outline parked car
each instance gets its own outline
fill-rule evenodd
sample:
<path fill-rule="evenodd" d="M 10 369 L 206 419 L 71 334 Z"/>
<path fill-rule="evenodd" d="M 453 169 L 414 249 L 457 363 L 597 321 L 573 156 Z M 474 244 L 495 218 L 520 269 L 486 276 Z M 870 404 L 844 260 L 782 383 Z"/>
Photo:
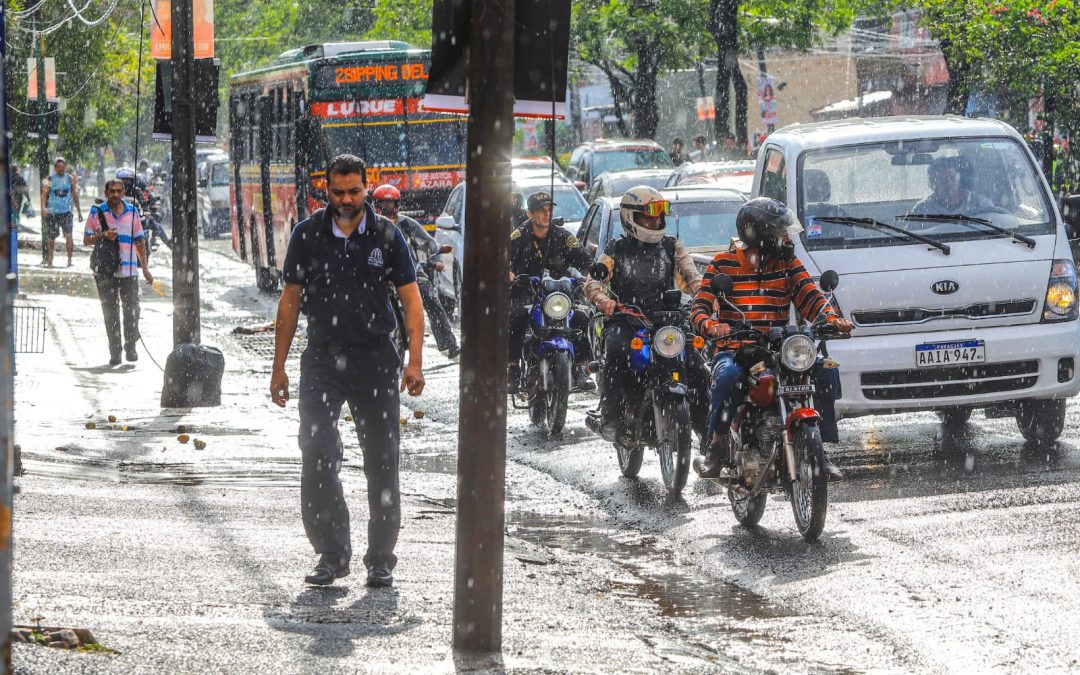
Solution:
<path fill-rule="evenodd" d="M 675 187 L 691 185 L 707 185 L 738 190 L 749 195 L 753 185 L 755 162 L 751 161 L 709 161 L 707 162 L 687 162 L 678 167 L 670 176 L 665 187 Z"/>
<path fill-rule="evenodd" d="M 580 189 L 584 190 L 603 172 L 650 168 L 672 168 L 670 156 L 660 145 L 651 140 L 609 139 L 598 139 L 578 146 L 571 154 L 566 174 Z"/>
<path fill-rule="evenodd" d="M 550 171 L 521 170 L 513 173 L 512 190 L 526 196 L 539 191 L 552 192 L 555 204 L 553 218 L 563 219 L 563 226 L 572 233 L 577 232 L 588 207 L 581 193 L 573 183 L 560 174 L 556 174 L 552 191 L 553 178 Z M 441 259 L 444 264 L 443 281 L 455 289 L 460 289 L 464 243 L 466 182 L 461 182 L 452 190 L 441 215 L 436 220 L 437 229 L 434 237 L 441 246 L 448 245 L 453 249 L 451 253 L 441 254 Z"/>
<path fill-rule="evenodd" d="M 670 201 L 671 212 L 666 218 L 668 233 L 677 237 L 692 253 L 698 266 L 703 269 L 717 252 L 728 247 L 736 234 L 735 219 L 739 209 L 746 200 L 746 196 L 738 191 L 707 186 L 695 186 L 685 188 L 661 190 L 664 197 Z M 611 240 L 623 235 L 620 219 L 620 197 L 599 197 L 589 209 L 579 231 L 579 237 L 587 251 L 596 259 Z"/>
<path fill-rule="evenodd" d="M 197 168 L 198 221 L 202 235 L 209 239 L 230 231 L 229 188 L 230 184 L 229 175 L 230 166 L 228 156 L 224 154 L 215 154 L 207 156 Z"/>
<path fill-rule="evenodd" d="M 963 424 L 977 408 L 990 417 L 1014 417 L 1023 437 L 1033 442 L 1053 442 L 1063 431 L 1067 399 L 1080 392 L 1077 278 L 1063 221 L 1038 163 L 1017 130 L 998 120 L 945 117 L 859 119 L 785 127 L 770 135 L 760 149 L 752 194 L 780 199 L 795 209 L 806 230 L 795 241 L 797 253 L 811 275 L 834 269 L 841 277 L 833 302 L 856 326 L 851 339 L 829 344 L 830 355 L 841 363 L 842 397 L 836 401 L 836 412 L 843 417 L 935 410 L 947 425 Z"/>
<path fill-rule="evenodd" d="M 610 171 L 602 173 L 592 182 L 586 195 L 586 202 L 591 204 L 598 196 L 614 196 L 619 197 L 632 187 L 639 185 L 647 185 L 658 189 L 665 186 L 671 173 L 671 169 L 667 168 L 659 169 L 641 169 L 622 171 Z"/>

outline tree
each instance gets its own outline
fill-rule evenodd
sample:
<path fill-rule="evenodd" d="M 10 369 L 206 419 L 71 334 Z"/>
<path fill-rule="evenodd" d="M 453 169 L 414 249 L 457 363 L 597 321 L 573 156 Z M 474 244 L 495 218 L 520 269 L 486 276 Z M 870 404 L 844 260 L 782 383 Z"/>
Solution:
<path fill-rule="evenodd" d="M 742 145 L 748 142 L 747 124 L 748 104 L 747 87 L 737 57 L 749 48 L 762 49 L 768 48 L 807 49 L 820 41 L 824 35 L 834 35 L 850 26 L 855 13 L 856 0 L 708 0 L 707 31 L 717 56 L 716 105 L 716 136 L 722 139 L 734 139 Z M 735 113 L 732 118 L 730 104 L 732 90 L 735 96 Z M 867 6 L 874 0 L 867 0 L 860 5 Z"/>

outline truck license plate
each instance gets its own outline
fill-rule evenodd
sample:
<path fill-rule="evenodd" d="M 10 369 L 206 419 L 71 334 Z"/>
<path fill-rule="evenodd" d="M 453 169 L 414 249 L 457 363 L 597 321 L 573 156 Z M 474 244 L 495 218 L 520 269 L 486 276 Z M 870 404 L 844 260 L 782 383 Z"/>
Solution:
<path fill-rule="evenodd" d="M 985 362 L 985 344 L 983 340 L 965 340 L 961 341 L 933 343 L 927 343 L 916 345 L 915 350 L 916 367 L 931 367 L 977 363 Z"/>

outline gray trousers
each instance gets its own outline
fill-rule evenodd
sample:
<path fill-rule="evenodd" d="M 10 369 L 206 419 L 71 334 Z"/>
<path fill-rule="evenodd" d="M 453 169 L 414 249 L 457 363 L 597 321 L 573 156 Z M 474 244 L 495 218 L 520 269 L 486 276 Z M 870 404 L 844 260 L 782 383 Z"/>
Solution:
<path fill-rule="evenodd" d="M 103 314 L 110 354 L 114 359 L 121 355 L 121 344 L 126 351 L 134 351 L 140 337 L 139 326 L 140 307 L 139 302 L 139 277 L 118 278 L 113 276 L 94 275 Z M 123 317 L 123 344 L 121 340 L 121 304 Z"/>
<path fill-rule="evenodd" d="M 302 456 L 301 499 L 303 524 L 310 542 L 323 561 L 335 567 L 346 567 L 351 560 L 350 519 L 339 475 L 343 453 L 342 442 L 337 427 L 342 404 L 348 402 L 363 453 L 369 508 L 367 552 L 364 557 L 365 567 L 382 566 L 392 570 L 397 560 L 394 551 L 400 526 L 398 355 L 387 336 L 363 345 L 335 349 L 309 345 L 301 357 L 301 372 L 298 396 L 300 421 L 299 444 Z"/>

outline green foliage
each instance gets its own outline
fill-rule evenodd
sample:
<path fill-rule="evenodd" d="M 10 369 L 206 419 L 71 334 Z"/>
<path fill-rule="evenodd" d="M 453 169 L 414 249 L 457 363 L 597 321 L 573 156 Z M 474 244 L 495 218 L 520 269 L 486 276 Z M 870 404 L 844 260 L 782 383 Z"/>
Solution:
<path fill-rule="evenodd" d="M 378 0 L 374 10 L 374 22 L 367 35 L 367 39 L 376 39 L 401 40 L 422 48 L 431 48 L 432 0 Z"/>

